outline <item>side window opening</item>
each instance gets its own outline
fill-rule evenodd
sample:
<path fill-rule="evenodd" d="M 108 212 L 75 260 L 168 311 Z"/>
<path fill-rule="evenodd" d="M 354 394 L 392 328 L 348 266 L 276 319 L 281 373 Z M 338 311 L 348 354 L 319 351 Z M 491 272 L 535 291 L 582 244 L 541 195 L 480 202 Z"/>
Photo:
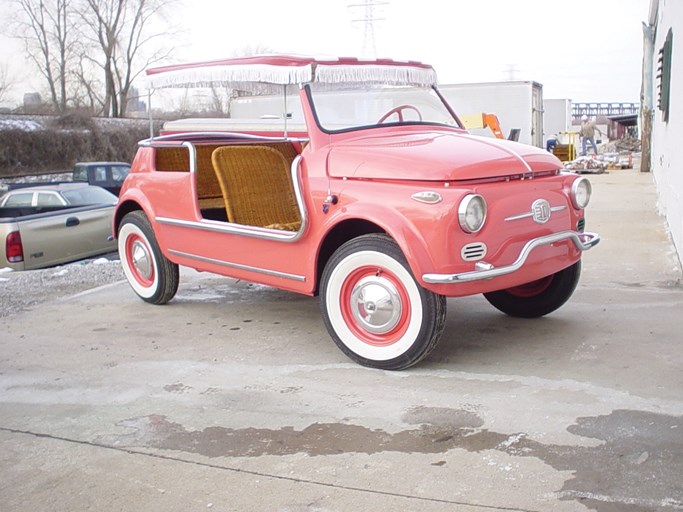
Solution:
<path fill-rule="evenodd" d="M 63 206 L 64 202 L 55 194 L 51 193 L 39 193 L 37 200 L 37 206 Z"/>
<path fill-rule="evenodd" d="M 3 206 L 8 207 L 23 207 L 32 205 L 33 193 L 31 192 L 26 192 L 24 193 L 17 193 L 9 196 Z"/>
<path fill-rule="evenodd" d="M 96 167 L 94 170 L 94 181 L 97 183 L 103 183 L 107 181 L 107 176 L 106 167 L 105 167 L 99 166 L 101 167 Z"/>
<path fill-rule="evenodd" d="M 87 168 L 84 166 L 77 166 L 74 171 L 73 176 L 73 181 L 87 182 L 88 181 L 87 174 Z"/>

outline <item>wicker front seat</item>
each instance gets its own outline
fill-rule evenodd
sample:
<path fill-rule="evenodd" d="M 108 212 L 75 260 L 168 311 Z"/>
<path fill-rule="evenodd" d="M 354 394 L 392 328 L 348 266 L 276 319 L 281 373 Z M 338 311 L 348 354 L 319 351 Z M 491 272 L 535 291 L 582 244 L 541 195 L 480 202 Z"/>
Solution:
<path fill-rule="evenodd" d="M 280 152 L 265 146 L 251 145 L 249 146 L 226 146 L 216 149 L 212 155 L 213 166 L 224 198 L 228 221 L 244 225 L 265 227 L 275 229 L 297 231 L 302 224 L 290 176 L 290 165 Z"/>

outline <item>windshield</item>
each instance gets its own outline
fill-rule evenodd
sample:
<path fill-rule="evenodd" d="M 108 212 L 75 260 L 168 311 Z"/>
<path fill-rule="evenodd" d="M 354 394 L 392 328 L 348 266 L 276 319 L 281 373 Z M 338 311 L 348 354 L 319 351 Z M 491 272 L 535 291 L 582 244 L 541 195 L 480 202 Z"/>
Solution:
<path fill-rule="evenodd" d="M 99 187 L 84 187 L 82 188 L 72 189 L 63 191 L 62 194 L 69 204 L 73 206 L 83 206 L 97 204 L 109 204 L 113 205 L 117 203 L 118 199 L 116 196 L 105 190 Z"/>
<path fill-rule="evenodd" d="M 313 84 L 310 87 L 312 102 L 321 128 L 326 131 L 340 131 L 374 127 L 385 124 L 413 124 L 418 123 L 439 124 L 459 127 L 458 123 L 433 88 L 374 86 L 370 85 L 362 89 L 332 91 L 323 89 Z"/>

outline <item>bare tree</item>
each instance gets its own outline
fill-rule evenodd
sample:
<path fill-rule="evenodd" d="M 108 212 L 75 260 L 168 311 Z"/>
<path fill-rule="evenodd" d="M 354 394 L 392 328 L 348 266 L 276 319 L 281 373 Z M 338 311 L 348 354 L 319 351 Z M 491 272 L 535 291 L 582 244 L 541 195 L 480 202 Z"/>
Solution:
<path fill-rule="evenodd" d="M 48 86 L 53 107 L 57 112 L 63 112 L 66 108 L 68 99 L 67 94 L 68 71 L 74 52 L 71 17 L 72 13 L 72 0 L 11 0 L 19 8 L 20 14 L 17 20 L 18 37 L 24 40 L 29 58 L 33 61 L 44 78 Z"/>
<path fill-rule="evenodd" d="M 14 81 L 10 78 L 7 64 L 0 65 L 0 102 L 2 102 L 6 99 L 8 91 L 14 86 Z"/>
<path fill-rule="evenodd" d="M 75 92 L 72 100 L 73 104 L 76 108 L 85 108 L 95 115 L 101 115 L 104 111 L 103 97 L 101 93 L 102 89 L 102 84 L 92 72 L 89 59 L 85 58 L 85 53 L 83 53 L 76 68 L 72 72 L 78 84 L 78 87 Z"/>
<path fill-rule="evenodd" d="M 152 49 L 154 40 L 168 32 L 152 31 L 151 20 L 160 18 L 164 10 L 176 0 L 84 0 L 84 5 L 80 13 L 85 33 L 99 49 L 99 55 L 92 60 L 102 69 L 104 86 L 104 96 L 102 102 L 104 106 L 104 113 L 113 117 L 122 117 L 125 113 L 129 92 L 134 79 L 148 66 L 163 59 L 171 53 L 172 47 Z"/>

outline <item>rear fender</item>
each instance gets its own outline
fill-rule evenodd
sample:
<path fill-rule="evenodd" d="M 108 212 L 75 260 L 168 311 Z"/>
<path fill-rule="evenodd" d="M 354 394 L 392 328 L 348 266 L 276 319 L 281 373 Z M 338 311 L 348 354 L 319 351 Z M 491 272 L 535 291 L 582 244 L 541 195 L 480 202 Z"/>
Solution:
<path fill-rule="evenodd" d="M 154 211 L 146 196 L 136 189 L 129 189 L 126 193 L 125 197 L 122 197 L 116 208 L 113 220 L 112 233 L 115 239 L 117 237 L 119 228 L 122 220 L 125 215 L 133 211 L 142 210 L 151 222 L 154 227 L 155 223 L 154 221 L 155 217 Z"/>

